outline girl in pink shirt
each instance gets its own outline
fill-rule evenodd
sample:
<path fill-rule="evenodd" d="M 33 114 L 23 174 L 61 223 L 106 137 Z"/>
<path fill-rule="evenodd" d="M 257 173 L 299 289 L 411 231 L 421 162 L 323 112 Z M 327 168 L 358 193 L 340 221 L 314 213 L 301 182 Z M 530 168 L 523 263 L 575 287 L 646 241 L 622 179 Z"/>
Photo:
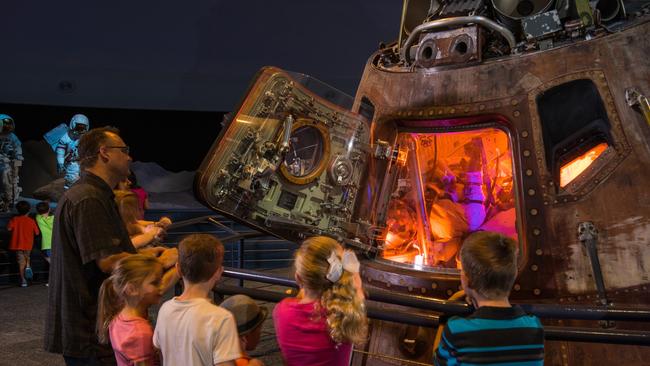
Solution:
<path fill-rule="evenodd" d="M 148 320 L 148 309 L 150 305 L 157 304 L 161 297 L 161 282 L 163 275 L 163 265 L 154 257 L 137 254 L 126 257 L 120 261 L 109 278 L 105 280 L 100 289 L 97 328 L 100 342 L 107 343 L 109 338 L 114 351 L 118 366 L 150 365 L 160 365 L 159 358 L 153 347 L 153 330 Z"/>
<path fill-rule="evenodd" d="M 359 275 L 359 263 L 352 251 L 344 251 L 341 245 L 333 239 L 326 237 L 313 237 L 304 241 L 297 253 L 295 262 L 296 272 L 295 277 L 301 293 L 295 298 L 285 299 L 276 305 L 273 316 L 278 343 L 287 366 L 340 366 L 349 365 L 353 344 L 364 344 L 367 337 L 367 319 L 365 309 L 365 300 Z"/>

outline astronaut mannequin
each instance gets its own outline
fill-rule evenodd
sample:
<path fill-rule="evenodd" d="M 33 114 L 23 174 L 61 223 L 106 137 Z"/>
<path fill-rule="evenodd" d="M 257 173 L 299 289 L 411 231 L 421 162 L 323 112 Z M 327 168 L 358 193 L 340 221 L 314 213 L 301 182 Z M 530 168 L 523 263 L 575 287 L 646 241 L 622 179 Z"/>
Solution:
<path fill-rule="evenodd" d="M 432 263 L 450 262 L 455 257 L 459 250 L 464 236 L 479 229 L 486 219 L 486 197 L 483 190 L 483 146 L 480 139 L 476 138 L 464 145 L 466 159 L 462 159 L 460 164 L 462 173 L 457 177 L 450 172 L 442 179 L 443 189 L 447 194 L 440 196 L 431 207 L 429 214 L 429 222 L 431 231 L 435 238 L 433 246 L 433 256 Z"/>
<path fill-rule="evenodd" d="M 89 130 L 89 120 L 84 114 L 76 114 L 71 119 L 68 130 L 58 141 L 56 145 L 57 173 L 66 175 L 64 177 L 65 181 L 64 188 L 67 189 L 79 179 L 80 168 L 78 161 L 78 154 L 77 147 L 80 137 Z"/>
<path fill-rule="evenodd" d="M 18 186 L 19 177 L 18 172 L 23 160 L 21 142 L 13 132 L 15 128 L 14 120 L 9 116 L 5 114 L 0 114 L 0 211 L 5 212 L 11 210 L 19 195 L 21 190 Z"/>

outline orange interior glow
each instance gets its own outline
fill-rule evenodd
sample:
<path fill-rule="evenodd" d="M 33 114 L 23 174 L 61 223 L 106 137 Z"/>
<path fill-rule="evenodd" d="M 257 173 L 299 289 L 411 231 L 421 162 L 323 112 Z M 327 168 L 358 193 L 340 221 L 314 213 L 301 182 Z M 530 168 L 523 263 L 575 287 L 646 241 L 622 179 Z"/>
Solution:
<path fill-rule="evenodd" d="M 586 169 L 607 149 L 608 145 L 605 143 L 600 143 L 582 155 L 576 158 L 570 162 L 562 166 L 560 170 L 560 187 L 564 187 L 582 173 Z"/>
<path fill-rule="evenodd" d="M 404 154 L 405 162 L 398 165 L 397 177 L 388 207 L 383 255 L 384 259 L 414 265 L 417 269 L 422 266 L 437 267 L 457 267 L 458 262 L 456 256 L 464 238 L 472 232 L 480 230 L 497 231 L 516 239 L 515 212 L 512 167 L 512 156 L 508 135 L 501 130 L 492 127 L 464 132 L 432 133 L 400 133 L 397 140 L 399 146 L 408 147 L 408 154 Z"/>

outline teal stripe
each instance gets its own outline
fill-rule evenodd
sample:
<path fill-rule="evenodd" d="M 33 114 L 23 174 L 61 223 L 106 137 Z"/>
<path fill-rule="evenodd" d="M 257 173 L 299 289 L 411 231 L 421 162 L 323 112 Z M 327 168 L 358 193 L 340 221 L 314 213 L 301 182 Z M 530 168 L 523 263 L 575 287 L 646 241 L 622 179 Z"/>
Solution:
<path fill-rule="evenodd" d="M 447 348 L 451 348 L 449 345 L 449 343 L 445 338 L 443 333 L 442 339 L 440 343 L 438 348 L 438 352 L 442 358 L 444 358 L 447 362 L 447 366 L 454 366 L 459 365 L 457 358 L 451 355 Z"/>
<path fill-rule="evenodd" d="M 459 333 L 475 331 L 481 331 L 495 329 L 529 328 L 541 328 L 541 325 L 536 317 L 528 316 L 524 316 L 511 320 L 479 319 L 469 319 L 457 318 L 449 321 L 447 325 L 452 333 Z"/>
<path fill-rule="evenodd" d="M 490 366 L 540 366 L 544 365 L 543 360 L 540 360 L 536 361 L 524 361 L 501 363 L 489 363 Z M 463 363 L 461 364 L 464 366 L 485 366 L 485 364 Z"/>
<path fill-rule="evenodd" d="M 504 351 L 512 350 L 529 349 L 537 349 L 535 348 L 543 349 L 545 345 L 541 344 L 528 344 L 526 345 L 509 346 L 487 347 L 472 347 L 462 348 L 458 349 L 458 353 L 463 352 L 469 353 L 474 352 L 481 352 Z"/>

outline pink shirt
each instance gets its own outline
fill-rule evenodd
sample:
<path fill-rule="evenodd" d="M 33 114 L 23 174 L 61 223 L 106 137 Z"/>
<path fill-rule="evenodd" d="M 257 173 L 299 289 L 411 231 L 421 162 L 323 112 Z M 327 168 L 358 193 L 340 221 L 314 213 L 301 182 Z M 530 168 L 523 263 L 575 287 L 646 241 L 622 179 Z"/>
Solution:
<path fill-rule="evenodd" d="M 139 207 L 142 211 L 143 214 L 145 210 L 145 203 L 148 197 L 148 196 L 147 192 L 141 187 L 137 187 L 139 188 L 131 188 L 131 191 L 136 194 L 138 201 Z"/>
<path fill-rule="evenodd" d="M 118 366 L 131 366 L 138 362 L 146 362 L 147 366 L 155 365 L 159 365 L 158 357 L 155 354 L 153 346 L 153 330 L 147 319 L 136 317 L 128 318 L 118 314 L 112 321 L 109 326 L 109 333 L 112 347 L 114 351 Z"/>
<path fill-rule="evenodd" d="M 273 316 L 278 343 L 287 366 L 349 366 L 352 348 L 351 344 L 341 344 L 337 346 L 330 337 L 324 312 L 318 319 L 314 314 L 314 303 L 300 304 L 296 298 L 287 298 L 278 303 L 274 309 Z"/>

